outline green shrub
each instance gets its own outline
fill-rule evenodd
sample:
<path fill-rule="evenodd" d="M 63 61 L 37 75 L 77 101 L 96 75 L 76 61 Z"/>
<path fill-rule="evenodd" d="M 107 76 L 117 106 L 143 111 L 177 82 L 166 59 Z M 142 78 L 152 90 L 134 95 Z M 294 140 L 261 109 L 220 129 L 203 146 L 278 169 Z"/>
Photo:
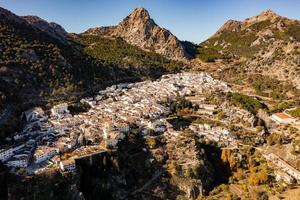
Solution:
<path fill-rule="evenodd" d="M 253 114 L 256 114 L 259 109 L 268 109 L 267 106 L 256 99 L 253 98 L 249 96 L 238 93 L 232 93 L 230 91 L 227 95 L 227 97 L 231 102 L 233 104 L 236 106 L 242 107 L 241 108 L 246 110 Z"/>
<path fill-rule="evenodd" d="M 289 111 L 288 110 L 288 114 L 289 114 L 294 117 L 299 118 L 300 118 L 300 107 L 297 108 L 293 110 Z"/>

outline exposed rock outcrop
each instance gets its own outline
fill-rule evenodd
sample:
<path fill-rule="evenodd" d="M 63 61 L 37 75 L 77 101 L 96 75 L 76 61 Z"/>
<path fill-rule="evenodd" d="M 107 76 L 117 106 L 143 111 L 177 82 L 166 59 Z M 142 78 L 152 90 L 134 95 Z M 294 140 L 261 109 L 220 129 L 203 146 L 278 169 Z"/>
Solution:
<path fill-rule="evenodd" d="M 277 19 L 281 18 L 284 19 L 284 17 L 282 17 L 276 13 L 269 9 L 268 9 L 259 14 L 259 15 L 248 18 L 246 20 L 242 21 L 232 20 L 232 19 L 227 21 L 216 33 L 214 36 L 218 36 L 223 33 L 228 32 L 236 32 L 247 29 L 250 26 L 254 24 L 268 20 L 269 20 L 272 22 L 273 22 Z M 284 24 L 281 20 L 281 23 L 277 24 L 279 27 L 284 26 Z"/>
<path fill-rule="evenodd" d="M 233 20 L 229 20 L 217 31 L 218 32 L 214 35 L 217 36 L 225 32 L 230 31 L 235 32 L 240 30 L 242 25 L 243 24 L 239 21 Z"/>
<path fill-rule="evenodd" d="M 122 38 L 129 43 L 137 46 L 145 50 L 154 51 L 160 54 L 172 59 L 182 60 L 192 57 L 187 52 L 184 45 L 168 30 L 165 29 L 158 26 L 150 16 L 147 10 L 143 8 L 136 8 L 131 14 L 124 19 L 116 26 L 104 27 L 92 28 L 86 31 L 84 34 L 95 34 L 104 36 L 117 38 L 118 37 Z"/>
<path fill-rule="evenodd" d="M 248 18 L 243 22 L 244 26 L 249 26 L 256 23 L 267 20 L 273 21 L 277 19 L 277 18 L 281 18 L 282 17 L 273 11 L 269 9 L 268 9 L 262 12 L 258 15 L 253 17 Z"/>

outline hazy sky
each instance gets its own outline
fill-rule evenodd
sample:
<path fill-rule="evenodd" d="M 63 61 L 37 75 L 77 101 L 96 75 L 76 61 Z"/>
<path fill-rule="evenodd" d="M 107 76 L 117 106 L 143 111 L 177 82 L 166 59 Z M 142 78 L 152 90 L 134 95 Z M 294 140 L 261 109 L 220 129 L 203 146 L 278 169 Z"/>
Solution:
<path fill-rule="evenodd" d="M 300 0 L 106 0 L 108 1 L 100 0 L 0 0 L 0 6 L 10 10 L 19 15 L 37 15 L 48 21 L 53 21 L 63 26 L 69 32 L 73 32 L 80 33 L 92 27 L 116 24 L 125 17 L 136 7 L 143 7 L 147 9 L 154 20 L 161 26 L 168 29 L 180 39 L 192 41 L 198 43 L 206 39 L 214 33 L 225 22 L 230 19 L 242 20 L 248 17 L 256 15 L 266 9 L 270 8 L 281 15 L 296 19 L 300 19 Z"/>

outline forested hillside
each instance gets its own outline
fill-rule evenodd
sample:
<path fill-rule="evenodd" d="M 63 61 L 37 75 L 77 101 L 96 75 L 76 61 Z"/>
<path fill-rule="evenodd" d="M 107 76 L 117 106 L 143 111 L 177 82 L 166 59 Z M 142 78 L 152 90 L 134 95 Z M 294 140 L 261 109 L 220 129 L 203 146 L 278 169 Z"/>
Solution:
<path fill-rule="evenodd" d="M 18 120 L 16 117 L 26 108 L 36 104 L 41 105 L 46 105 L 50 102 L 74 98 L 78 98 L 82 95 L 95 92 L 99 89 L 114 83 L 122 81 L 130 81 L 139 80 L 145 77 L 157 77 L 163 73 L 174 71 L 182 67 L 181 63 L 168 60 L 157 54 L 144 51 L 121 40 L 111 40 L 90 36 L 81 36 L 64 40 L 58 39 L 43 31 L 37 27 L 30 24 L 22 18 L 4 9 L 0 8 L 0 86 L 0 124 L 2 132 L 13 132 L 8 128 Z"/>

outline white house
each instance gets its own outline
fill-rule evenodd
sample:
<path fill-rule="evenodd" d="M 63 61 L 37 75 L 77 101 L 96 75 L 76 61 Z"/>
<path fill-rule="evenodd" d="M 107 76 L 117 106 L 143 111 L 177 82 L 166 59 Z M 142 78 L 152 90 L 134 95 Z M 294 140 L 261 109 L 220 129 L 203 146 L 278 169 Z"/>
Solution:
<path fill-rule="evenodd" d="M 193 104 L 196 104 L 197 105 L 203 102 L 206 98 L 206 97 L 198 95 L 199 96 L 193 96 L 185 97 L 185 99 L 189 101 Z"/>
<path fill-rule="evenodd" d="M 50 162 L 52 162 L 54 164 L 58 165 L 60 162 L 60 156 L 58 155 L 53 156 L 50 160 Z"/>
<path fill-rule="evenodd" d="M 63 104 L 59 104 L 54 106 L 53 107 L 51 110 L 51 114 L 52 116 L 60 118 L 64 116 L 65 115 L 69 114 L 71 112 L 68 109 L 68 104 L 66 103 L 61 103 Z"/>
<path fill-rule="evenodd" d="M 65 160 L 61 161 L 59 165 L 61 170 L 64 171 L 72 171 L 76 169 L 75 160 L 73 159 L 67 159 L 69 160 Z"/>
<path fill-rule="evenodd" d="M 214 110 L 200 109 L 197 111 L 197 114 L 211 115 L 213 115 L 214 114 Z"/>
<path fill-rule="evenodd" d="M 15 146 L 11 147 L 8 147 L 5 149 L 0 150 L 0 159 L 1 161 L 5 161 L 14 155 L 14 152 L 24 147 L 26 145 L 24 144 Z"/>
<path fill-rule="evenodd" d="M 41 109 L 43 108 L 37 107 L 34 108 L 26 111 L 22 114 L 22 118 L 26 120 L 28 122 L 35 121 L 39 119 L 41 119 L 45 117 L 45 114 L 43 110 Z"/>
<path fill-rule="evenodd" d="M 296 121 L 296 119 L 285 113 L 276 113 L 272 115 L 271 116 L 271 120 L 276 122 L 288 124 L 297 122 Z"/>
<path fill-rule="evenodd" d="M 278 171 L 275 173 L 276 175 L 275 177 L 276 181 L 281 181 L 281 180 L 287 183 L 288 184 L 293 184 L 295 181 L 295 179 L 288 174 L 284 172 Z"/>
<path fill-rule="evenodd" d="M 6 162 L 6 165 L 10 167 L 14 167 L 25 168 L 28 166 L 29 158 L 27 155 L 21 155 L 23 156 L 19 156 L 11 159 Z"/>
<path fill-rule="evenodd" d="M 216 109 L 217 109 L 218 106 L 217 105 L 209 104 L 199 104 L 199 108 L 202 109 L 214 111 Z"/>
<path fill-rule="evenodd" d="M 13 148 L 6 148 L 8 149 L 4 149 L 0 150 L 0 159 L 1 161 L 5 161 L 10 158 L 10 157 L 14 155 L 13 150 Z"/>
<path fill-rule="evenodd" d="M 34 158 L 34 162 L 37 163 L 38 163 L 48 160 L 55 155 L 58 154 L 59 150 L 56 148 L 49 147 L 45 146 L 41 146 L 37 148 L 33 156 Z"/>

